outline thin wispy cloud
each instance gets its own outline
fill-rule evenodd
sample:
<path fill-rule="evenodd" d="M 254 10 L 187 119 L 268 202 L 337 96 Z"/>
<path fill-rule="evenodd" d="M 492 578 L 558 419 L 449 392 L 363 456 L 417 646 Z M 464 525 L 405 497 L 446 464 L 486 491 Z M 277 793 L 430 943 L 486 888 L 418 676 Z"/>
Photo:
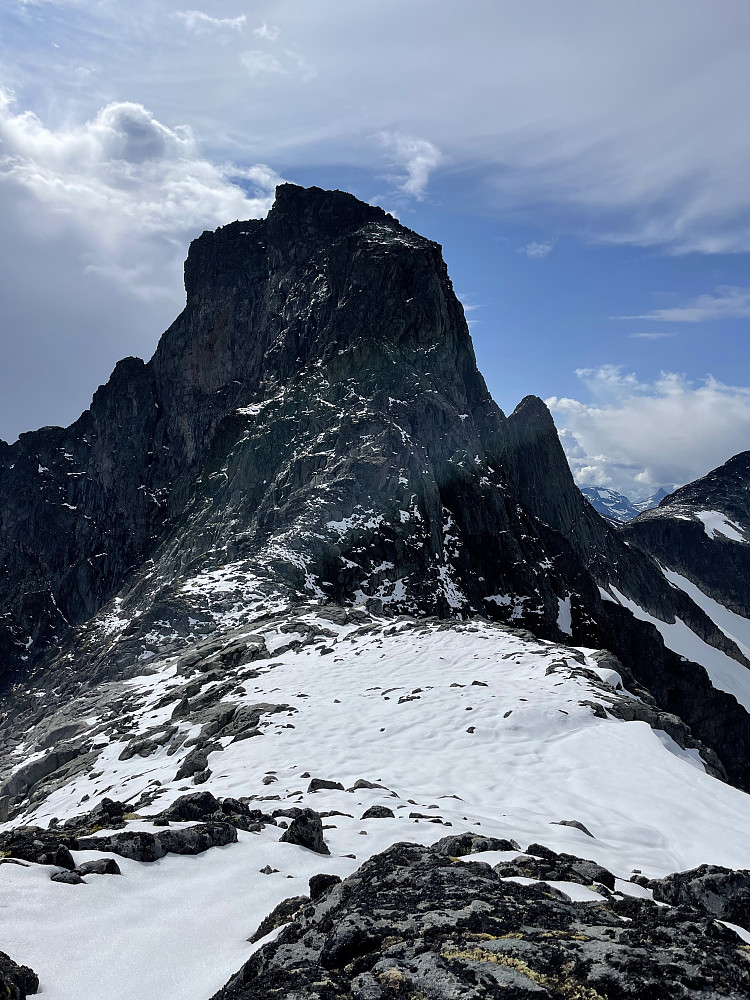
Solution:
<path fill-rule="evenodd" d="M 655 340 L 667 339 L 676 337 L 676 333 L 672 332 L 639 332 L 637 333 L 632 333 L 628 335 L 631 339 L 640 339 L 652 341 Z"/>
<path fill-rule="evenodd" d="M 516 252 L 531 259 L 542 259 L 548 257 L 554 248 L 554 242 L 550 240 L 546 241 L 532 241 L 518 248 Z"/>
<path fill-rule="evenodd" d="M 177 19 L 182 20 L 188 30 L 197 33 L 210 33 L 225 30 L 243 31 L 247 23 L 247 16 L 243 14 L 232 18 L 218 18 L 197 10 L 189 10 L 185 11 L 177 11 L 174 15 Z"/>
<path fill-rule="evenodd" d="M 625 494 L 636 495 L 652 492 L 659 487 L 692 481 L 746 448 L 750 439 L 750 387 L 727 385 L 709 375 L 700 380 L 689 380 L 681 373 L 663 372 L 655 381 L 645 381 L 617 366 L 609 365 L 576 372 L 590 401 L 564 397 L 551 397 L 546 402 L 556 417 L 562 442 L 578 485 L 609 486 Z"/>
<path fill-rule="evenodd" d="M 482 308 L 482 303 L 477 303 L 472 301 L 472 296 L 464 293 L 456 293 L 464 312 L 467 322 L 468 327 L 471 328 L 482 323 L 482 319 L 470 318 L 471 314 Z"/>
<path fill-rule="evenodd" d="M 684 306 L 659 309 L 640 315 L 617 317 L 623 319 L 632 319 L 674 323 L 696 323 L 726 319 L 750 318 L 750 287 L 718 286 L 715 295 L 702 294 Z"/>

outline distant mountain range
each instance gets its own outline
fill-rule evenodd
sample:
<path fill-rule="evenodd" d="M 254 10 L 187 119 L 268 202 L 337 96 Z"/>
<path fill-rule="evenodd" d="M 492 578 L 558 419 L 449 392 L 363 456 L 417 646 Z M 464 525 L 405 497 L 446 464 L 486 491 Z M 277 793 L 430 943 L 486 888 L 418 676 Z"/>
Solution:
<path fill-rule="evenodd" d="M 603 487 L 581 487 L 581 492 L 596 510 L 605 517 L 614 521 L 623 523 L 632 520 L 640 514 L 659 505 L 661 501 L 669 495 L 664 489 L 660 489 L 652 495 L 646 498 L 638 500 L 632 500 L 624 495 Z"/>

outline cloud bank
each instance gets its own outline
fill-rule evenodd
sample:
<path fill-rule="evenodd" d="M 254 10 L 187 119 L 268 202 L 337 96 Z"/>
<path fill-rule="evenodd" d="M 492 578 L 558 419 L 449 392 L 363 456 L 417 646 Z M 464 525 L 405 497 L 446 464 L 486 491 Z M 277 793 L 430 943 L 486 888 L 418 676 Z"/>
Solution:
<path fill-rule="evenodd" d="M 679 373 L 665 372 L 653 382 L 645 382 L 615 366 L 605 366 L 595 369 L 583 369 L 576 372 L 593 401 L 585 402 L 570 398 L 552 397 L 546 401 L 556 418 L 562 442 L 578 485 L 607 486 L 631 496 L 646 496 L 660 487 L 670 488 L 696 479 L 750 445 L 750 387 L 726 385 L 709 376 L 699 382 L 691 382 Z"/>
<path fill-rule="evenodd" d="M 22 188 L 49 209 L 47 220 L 67 219 L 71 224 L 87 229 L 92 239 L 116 252 L 116 243 L 129 236 L 195 231 L 199 226 L 264 215 L 269 210 L 278 176 L 264 164 L 242 169 L 211 163 L 199 154 L 191 130 L 186 126 L 167 127 L 141 104 L 114 101 L 101 109 L 93 119 L 73 128 L 49 129 L 30 111 L 15 112 L 11 96 L 0 90 L 0 139 L 4 155 L 0 161 L 0 180 L 7 194 L 15 186 Z M 239 181 L 244 181 L 253 189 L 250 197 Z"/>

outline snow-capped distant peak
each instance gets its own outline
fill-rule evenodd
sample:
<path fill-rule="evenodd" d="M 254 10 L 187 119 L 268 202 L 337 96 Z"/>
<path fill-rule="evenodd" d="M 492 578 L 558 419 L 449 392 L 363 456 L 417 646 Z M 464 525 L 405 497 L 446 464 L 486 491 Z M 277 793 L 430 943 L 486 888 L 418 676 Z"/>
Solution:
<path fill-rule="evenodd" d="M 669 494 L 661 488 L 653 495 L 642 499 L 632 500 L 624 495 L 605 487 L 581 487 L 581 492 L 597 511 L 605 517 L 621 523 L 632 520 L 640 514 L 656 506 Z"/>

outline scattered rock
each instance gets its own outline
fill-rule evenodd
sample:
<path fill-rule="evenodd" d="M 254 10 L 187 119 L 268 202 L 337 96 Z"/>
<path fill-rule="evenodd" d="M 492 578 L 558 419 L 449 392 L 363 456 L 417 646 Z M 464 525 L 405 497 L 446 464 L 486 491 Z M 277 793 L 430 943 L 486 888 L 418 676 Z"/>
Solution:
<path fill-rule="evenodd" d="M 587 886 L 597 883 L 612 891 L 615 887 L 615 876 L 606 869 L 594 862 L 563 853 L 558 854 L 546 848 L 544 856 L 538 856 L 540 845 L 531 845 L 528 850 L 528 854 L 507 862 L 502 862 L 495 866 L 495 870 L 505 877 L 521 877 L 549 881 L 563 881 L 574 882 Z"/>
<path fill-rule="evenodd" d="M 102 858 L 88 861 L 80 864 L 76 867 L 75 872 L 82 876 L 93 874 L 106 875 L 121 875 L 121 871 L 116 861 L 111 858 Z"/>
<path fill-rule="evenodd" d="M 320 854 L 329 855 L 330 851 L 324 841 L 322 823 L 320 815 L 312 809 L 306 808 L 301 810 L 298 816 L 294 818 L 286 831 L 282 835 L 279 841 L 301 846 Z"/>
<path fill-rule="evenodd" d="M 595 839 L 594 836 L 584 824 L 576 820 L 564 820 L 562 821 L 551 821 L 551 825 L 560 825 L 570 827 L 577 829 L 593 839 Z"/>
<path fill-rule="evenodd" d="M 470 854 L 491 851 L 516 851 L 521 852 L 521 848 L 516 841 L 502 838 L 494 838 L 471 832 L 443 837 L 433 845 L 432 849 L 438 854 L 451 857 L 462 857 Z M 409 814 L 421 818 L 430 818 L 421 814 Z"/>
<path fill-rule="evenodd" d="M 361 818 L 363 820 L 373 818 L 395 818 L 395 814 L 390 808 L 380 805 L 373 805 L 364 812 Z"/>
<path fill-rule="evenodd" d="M 248 941 L 255 943 L 280 926 L 290 921 L 311 900 L 306 896 L 295 896 L 282 901 L 261 923 Z"/>
<path fill-rule="evenodd" d="M 68 846 L 76 848 L 76 839 L 54 831 L 44 830 L 36 826 L 11 828 L 0 834 L 0 850 L 6 857 L 46 865 L 51 865 L 71 871 L 76 867 Z"/>
<path fill-rule="evenodd" d="M 76 871 L 63 870 L 53 874 L 51 877 L 51 881 L 67 884 L 85 884 L 84 878 Z"/>
<path fill-rule="evenodd" d="M 208 766 L 208 755 L 205 750 L 197 748 L 187 754 L 175 775 L 174 780 L 181 780 L 192 776 L 206 770 Z"/>
<path fill-rule="evenodd" d="M 344 791 L 344 786 L 339 782 L 317 778 L 313 778 L 310 782 L 307 791 L 309 793 L 316 792 L 320 790 L 339 790 Z"/>
<path fill-rule="evenodd" d="M 388 790 L 381 784 L 374 783 L 365 779 L 357 779 L 351 788 L 346 789 L 347 792 L 353 792 L 362 789 L 373 789 Z"/>
<path fill-rule="evenodd" d="M 212 793 L 208 791 L 199 791 L 182 795 L 163 811 L 161 816 L 168 820 L 195 821 L 200 820 L 215 813 L 222 811 L 222 806 Z"/>

